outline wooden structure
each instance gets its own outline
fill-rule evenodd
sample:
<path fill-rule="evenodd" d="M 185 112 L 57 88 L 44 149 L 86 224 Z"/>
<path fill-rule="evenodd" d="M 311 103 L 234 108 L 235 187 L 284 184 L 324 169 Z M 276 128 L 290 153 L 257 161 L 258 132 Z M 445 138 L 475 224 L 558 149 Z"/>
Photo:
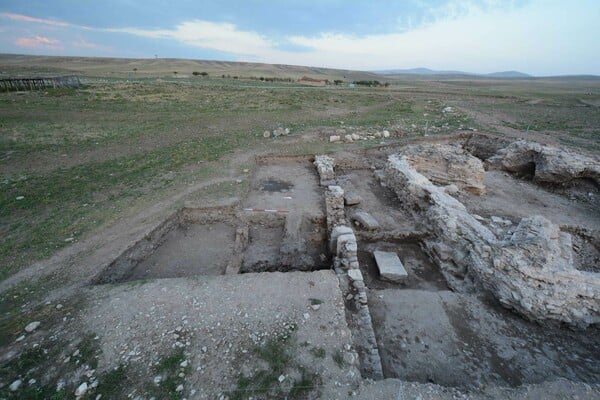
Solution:
<path fill-rule="evenodd" d="M 326 80 L 315 79 L 309 77 L 303 76 L 302 78 L 298 80 L 298 83 L 309 86 L 323 87 L 327 84 Z"/>
<path fill-rule="evenodd" d="M 69 76 L 51 77 L 39 77 L 17 78 L 8 78 L 0 79 L 0 90 L 6 92 L 11 91 L 34 90 L 39 90 L 47 88 L 60 88 L 64 87 L 71 88 L 76 88 L 82 85 L 78 77 L 74 75 Z"/>

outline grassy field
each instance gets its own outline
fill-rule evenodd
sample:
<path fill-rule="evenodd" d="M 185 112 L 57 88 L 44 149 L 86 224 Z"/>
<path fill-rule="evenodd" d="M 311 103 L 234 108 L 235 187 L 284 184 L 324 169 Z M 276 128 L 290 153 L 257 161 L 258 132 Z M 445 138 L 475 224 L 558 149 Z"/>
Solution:
<path fill-rule="evenodd" d="M 503 128 L 535 132 L 557 138 L 560 142 L 598 152 L 600 148 L 600 81 L 540 81 L 396 80 L 389 88 L 305 87 L 291 84 L 211 77 L 167 78 L 155 79 L 136 77 L 130 81 L 122 78 L 108 78 L 110 67 L 120 74 L 118 65 L 97 65 L 92 58 L 76 65 L 85 64 L 90 75 L 82 76 L 85 86 L 79 89 L 50 89 L 45 91 L 0 93 L 0 280 L 33 262 L 50 256 L 59 249 L 88 235 L 96 228 L 174 193 L 187 185 L 219 176 L 228 166 L 232 153 L 243 151 L 251 153 L 264 151 L 305 153 L 333 149 L 323 134 L 285 145 L 278 139 L 262 137 L 263 131 L 283 126 L 291 129 L 293 136 L 351 125 L 363 129 L 394 129 L 406 135 L 430 135 L 472 129 L 501 132 Z M 48 65 L 48 70 L 66 72 L 59 59 Z M 18 62 L 0 64 L 1 71 L 10 71 Z M 447 114 L 442 110 L 450 105 L 460 110 Z M 36 63 L 31 70 L 43 68 Z M 180 68 L 176 62 L 169 69 Z"/>

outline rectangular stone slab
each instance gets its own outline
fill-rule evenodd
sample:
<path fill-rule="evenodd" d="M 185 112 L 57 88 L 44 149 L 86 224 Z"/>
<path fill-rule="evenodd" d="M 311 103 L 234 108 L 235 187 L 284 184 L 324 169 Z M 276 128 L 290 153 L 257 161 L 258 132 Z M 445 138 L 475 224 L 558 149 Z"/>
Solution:
<path fill-rule="evenodd" d="M 364 211 L 357 211 L 352 217 L 352 219 L 365 229 L 370 230 L 376 230 L 380 228 L 378 221 L 370 214 Z"/>
<path fill-rule="evenodd" d="M 373 254 L 375 258 L 381 278 L 393 282 L 403 282 L 408 278 L 408 274 L 399 258 L 395 252 L 374 251 Z"/>

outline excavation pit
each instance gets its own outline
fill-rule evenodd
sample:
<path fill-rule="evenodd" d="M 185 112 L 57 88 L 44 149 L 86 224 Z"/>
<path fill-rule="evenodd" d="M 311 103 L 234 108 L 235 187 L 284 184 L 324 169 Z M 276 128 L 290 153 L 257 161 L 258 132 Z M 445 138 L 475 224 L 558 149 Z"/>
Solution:
<path fill-rule="evenodd" d="M 597 329 L 585 332 L 557 328 L 549 329 L 536 323 L 527 321 L 502 307 L 493 299 L 476 297 L 444 290 L 436 291 L 413 289 L 388 288 L 381 290 L 375 289 L 370 292 L 369 304 L 385 377 L 425 383 L 433 383 L 449 387 L 474 388 L 482 385 L 517 386 L 524 384 L 538 383 L 561 377 L 574 381 L 595 383 L 600 373 L 598 353 L 590 349 L 598 348 Z"/>
<path fill-rule="evenodd" d="M 234 208 L 218 209 L 186 209 L 177 213 L 133 245 L 111 263 L 93 282 L 97 284 L 153 279 L 222 275 L 228 273 L 310 271 L 330 268 L 331 257 L 328 251 L 325 222 L 322 218 L 311 218 L 304 216 L 248 212 Z M 289 220 L 299 220 L 298 224 L 285 223 Z"/>
<path fill-rule="evenodd" d="M 124 281 L 159 278 L 172 278 L 201 275 L 220 275 L 224 273 L 231 253 L 233 249 L 235 233 L 235 227 L 221 222 L 208 225 L 194 224 L 181 224 L 165 235 L 164 240 L 149 257 L 141 261 L 124 277 Z"/>
<path fill-rule="evenodd" d="M 417 242 L 408 242 L 396 243 L 391 241 L 379 242 L 373 242 L 359 241 L 358 248 L 358 258 L 361 270 L 367 287 L 371 289 L 383 289 L 392 288 L 417 289 L 433 291 L 448 290 L 448 286 L 446 281 L 442 274 Z M 408 278 L 405 282 L 397 283 L 389 282 L 381 279 L 373 254 L 375 250 L 394 252 L 398 255 L 408 274 Z"/>

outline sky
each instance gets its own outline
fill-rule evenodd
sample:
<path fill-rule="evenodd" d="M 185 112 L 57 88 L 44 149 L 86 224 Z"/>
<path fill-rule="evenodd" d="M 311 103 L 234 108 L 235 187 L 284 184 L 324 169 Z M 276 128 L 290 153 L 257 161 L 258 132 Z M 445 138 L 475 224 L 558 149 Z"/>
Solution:
<path fill-rule="evenodd" d="M 0 53 L 50 55 L 146 58 L 181 58 L 274 63 L 361 70 L 380 70 L 424 67 L 439 70 L 456 70 L 479 73 L 515 70 L 539 76 L 575 74 L 600 74 L 600 0 L 314 0 L 238 0 L 207 1 L 203 0 L 0 0 Z"/>

